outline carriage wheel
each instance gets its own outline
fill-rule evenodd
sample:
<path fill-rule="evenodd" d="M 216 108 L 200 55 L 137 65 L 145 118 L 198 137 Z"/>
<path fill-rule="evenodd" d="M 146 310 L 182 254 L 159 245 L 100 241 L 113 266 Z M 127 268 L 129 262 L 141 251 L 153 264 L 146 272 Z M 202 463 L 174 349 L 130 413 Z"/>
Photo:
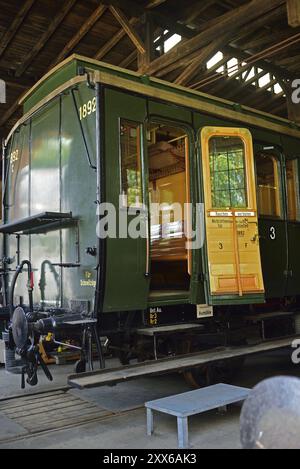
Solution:
<path fill-rule="evenodd" d="M 230 384 L 243 367 L 245 361 L 245 357 L 238 357 L 233 359 L 207 364 L 190 370 L 183 373 L 184 378 L 188 385 L 194 388 L 201 388 L 221 383 Z M 191 340 L 186 343 L 186 353 L 192 353 L 197 351 L 194 348 Z"/>

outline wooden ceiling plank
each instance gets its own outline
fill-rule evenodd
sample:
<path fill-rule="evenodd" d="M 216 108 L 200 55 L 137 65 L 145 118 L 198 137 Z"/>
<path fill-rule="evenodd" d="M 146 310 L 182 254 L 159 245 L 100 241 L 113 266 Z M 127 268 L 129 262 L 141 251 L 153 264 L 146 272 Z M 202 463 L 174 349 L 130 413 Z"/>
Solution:
<path fill-rule="evenodd" d="M 52 63 L 49 68 L 52 68 L 66 57 L 88 33 L 92 28 L 99 20 L 105 12 L 107 8 L 107 6 L 101 3 L 97 8 L 81 27 L 77 33 L 73 37 L 66 45 L 62 51 Z"/>
<path fill-rule="evenodd" d="M 32 7 L 35 2 L 35 0 L 26 0 L 23 5 L 20 9 L 12 23 L 6 32 L 1 38 L 0 47 L 0 57 L 1 57 L 17 33 L 19 29 L 24 21 L 29 11 Z"/>
<path fill-rule="evenodd" d="M 26 56 L 21 65 L 17 68 L 15 76 L 20 77 L 28 68 L 32 62 L 39 53 L 46 45 L 48 41 L 55 32 L 74 5 L 77 0 L 67 0 L 63 5 L 56 16 L 50 24 L 49 28 L 45 32 L 40 39 L 34 46 L 27 56 Z"/>
<path fill-rule="evenodd" d="M 140 53 L 142 54 L 146 53 L 146 49 L 145 45 L 143 41 L 121 9 L 115 6 L 111 5 L 110 4 L 109 8 L 111 12 L 120 24 L 132 42 Z"/>
<path fill-rule="evenodd" d="M 220 18 L 216 20 L 216 24 L 208 29 L 201 32 L 191 39 L 181 43 L 166 54 L 152 62 L 147 73 L 153 75 L 158 71 L 177 61 L 179 59 L 187 55 L 200 48 L 204 47 L 221 34 L 223 35 L 231 31 L 233 26 L 236 29 L 241 27 L 254 20 L 263 14 L 280 6 L 286 0 L 269 0 L 262 3 L 261 0 L 252 0 L 251 2 L 225 14 Z"/>

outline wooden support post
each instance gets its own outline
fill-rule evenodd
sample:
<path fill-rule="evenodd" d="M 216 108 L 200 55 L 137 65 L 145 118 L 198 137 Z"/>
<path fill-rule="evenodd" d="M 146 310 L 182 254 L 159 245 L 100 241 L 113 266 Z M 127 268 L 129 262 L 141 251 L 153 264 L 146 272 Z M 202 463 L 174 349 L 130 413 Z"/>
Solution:
<path fill-rule="evenodd" d="M 288 117 L 292 122 L 300 123 L 300 80 L 296 80 L 293 82 L 280 82 L 286 96 L 287 103 Z"/>
<path fill-rule="evenodd" d="M 155 29 L 152 15 L 147 13 L 145 24 L 145 53 L 138 52 L 138 69 L 140 73 L 144 73 L 148 68 L 150 64 L 155 57 L 154 48 L 154 33 Z"/>
<path fill-rule="evenodd" d="M 288 114 L 288 118 L 292 121 L 297 123 L 300 124 L 300 102 L 298 103 L 292 101 L 291 97 L 292 95 L 287 96 L 287 102 Z M 298 93 L 298 97 L 300 100 L 300 90 Z M 294 89 L 293 92 L 295 91 Z"/>
<path fill-rule="evenodd" d="M 287 0 L 287 4 L 288 20 L 289 25 L 294 28 L 300 26 L 300 0 Z"/>

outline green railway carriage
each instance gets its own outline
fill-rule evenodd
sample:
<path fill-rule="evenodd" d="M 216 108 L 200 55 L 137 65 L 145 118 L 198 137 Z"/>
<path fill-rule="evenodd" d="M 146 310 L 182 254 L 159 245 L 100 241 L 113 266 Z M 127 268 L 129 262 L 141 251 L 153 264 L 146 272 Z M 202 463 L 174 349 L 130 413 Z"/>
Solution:
<path fill-rule="evenodd" d="M 297 311 L 300 288 L 300 196 L 299 188 L 300 128 L 294 123 L 242 106 L 82 57 L 72 56 L 49 73 L 23 98 L 24 116 L 8 136 L 4 151 L 4 223 L 0 230 L 4 236 L 4 290 L 7 306 L 19 305 L 47 315 L 89 314 L 98 320 L 98 333 L 108 337 L 113 348 L 125 362 L 131 357 L 151 358 L 152 349 L 135 333 L 140 327 L 173 325 L 176 340 L 184 324 L 201 324 L 205 330 L 174 343 L 170 334 L 164 339 L 163 333 L 156 353 L 181 353 L 227 340 L 242 342 L 248 337 L 244 327 L 249 324 L 249 316 L 269 311 Z M 12 274 L 23 261 L 29 261 L 31 274 L 28 281 Z M 294 333 L 292 316 L 279 326 L 283 335 Z M 138 216 L 138 228 L 143 236 L 125 236 L 123 231 L 133 227 Z M 116 227 L 105 226 L 111 207 L 115 207 Z M 163 206 L 163 213 L 152 213 L 153 204 Z M 98 236 L 102 226 L 107 228 L 106 236 Z M 200 243 L 192 248 L 192 233 Z M 273 333 L 277 333 L 278 325 L 274 324 Z M 31 299 L 27 302 L 27 289 Z"/>

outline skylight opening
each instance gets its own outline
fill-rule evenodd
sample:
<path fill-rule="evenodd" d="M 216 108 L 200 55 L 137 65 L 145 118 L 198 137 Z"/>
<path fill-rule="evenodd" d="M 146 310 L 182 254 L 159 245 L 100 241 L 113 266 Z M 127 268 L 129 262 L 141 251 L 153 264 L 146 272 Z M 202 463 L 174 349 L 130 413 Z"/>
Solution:
<path fill-rule="evenodd" d="M 230 77 L 234 75 L 238 70 L 238 63 L 239 63 L 237 58 L 232 58 L 227 62 L 228 70 L 228 76 Z"/>
<path fill-rule="evenodd" d="M 274 92 L 275 94 L 279 94 L 283 92 L 283 89 L 279 83 L 276 83 L 274 86 Z"/>
<path fill-rule="evenodd" d="M 164 44 L 165 52 L 166 53 L 168 52 L 180 42 L 181 42 L 182 38 L 183 37 L 177 34 L 175 34 L 169 38 Z"/>
<path fill-rule="evenodd" d="M 223 53 L 219 51 L 207 62 L 207 69 L 211 69 L 213 67 L 224 58 L 224 54 Z M 223 72 L 224 71 L 224 67 L 221 67 L 216 71 L 220 73 L 219 71 L 221 68 Z"/>
<path fill-rule="evenodd" d="M 270 74 L 268 73 L 262 77 L 258 80 L 259 87 L 262 88 L 269 84 L 271 81 Z"/>
<path fill-rule="evenodd" d="M 251 81 L 251 85 L 254 87 L 264 88 L 267 91 L 277 95 L 282 94 L 284 97 L 284 91 L 282 87 L 279 83 L 273 84 L 276 79 L 271 73 L 266 71 L 261 68 L 256 66 L 252 66 L 251 69 L 245 70 L 242 73 L 242 68 L 247 66 L 247 62 L 240 62 L 235 56 L 227 61 L 222 59 L 224 59 L 224 54 L 219 50 L 206 64 L 207 71 L 215 67 L 215 73 L 228 75 L 228 77 L 234 77 L 234 75 L 238 74 L 235 78 L 238 80 L 243 80 L 246 82 Z M 227 62 L 216 69 L 216 65 L 222 61 Z M 263 75 L 259 77 L 257 75 Z"/>
<path fill-rule="evenodd" d="M 250 73 L 247 72 L 249 71 L 245 71 L 242 75 L 242 76 L 244 80 L 246 76 L 247 77 L 246 80 L 247 81 L 253 78 L 254 78 L 255 74 L 255 70 L 254 67 L 252 67 Z"/>

